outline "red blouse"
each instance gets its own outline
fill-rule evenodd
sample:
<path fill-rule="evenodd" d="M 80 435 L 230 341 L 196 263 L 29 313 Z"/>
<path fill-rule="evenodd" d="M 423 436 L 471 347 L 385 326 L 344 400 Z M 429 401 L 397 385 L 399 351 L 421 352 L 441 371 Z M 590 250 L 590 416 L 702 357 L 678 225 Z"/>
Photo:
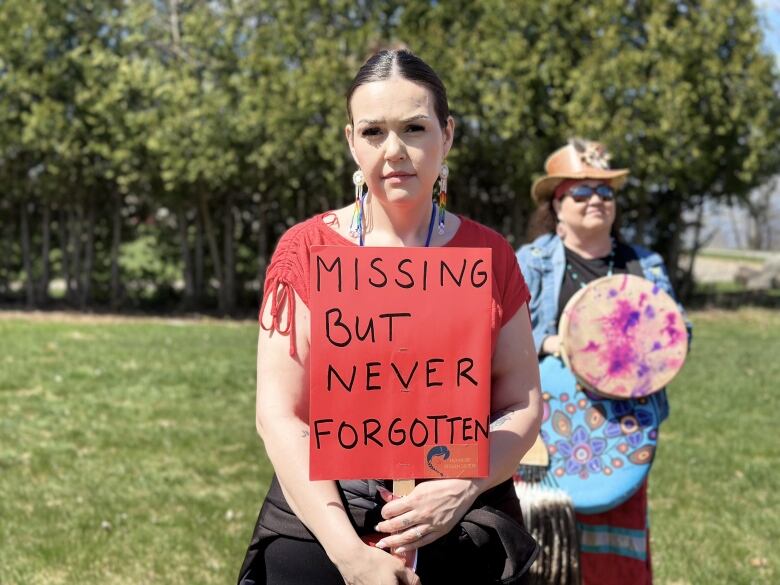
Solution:
<path fill-rule="evenodd" d="M 356 241 L 348 240 L 329 226 L 337 219 L 332 212 L 317 215 L 290 228 L 280 239 L 266 272 L 264 296 L 260 312 L 260 324 L 263 329 L 290 336 L 290 356 L 296 356 L 295 334 L 295 292 L 308 307 L 309 300 L 310 247 L 314 245 L 357 245 Z M 514 252 L 503 236 L 491 229 L 467 218 L 460 216 L 461 223 L 456 233 L 445 247 L 480 247 L 492 249 L 493 282 L 492 287 L 493 306 L 491 327 L 492 337 L 492 351 L 495 351 L 499 331 L 531 297 L 519 268 Z M 272 323 L 263 323 L 262 316 L 266 305 L 270 300 Z M 282 322 L 281 315 L 286 305 L 287 309 L 286 321 Z"/>

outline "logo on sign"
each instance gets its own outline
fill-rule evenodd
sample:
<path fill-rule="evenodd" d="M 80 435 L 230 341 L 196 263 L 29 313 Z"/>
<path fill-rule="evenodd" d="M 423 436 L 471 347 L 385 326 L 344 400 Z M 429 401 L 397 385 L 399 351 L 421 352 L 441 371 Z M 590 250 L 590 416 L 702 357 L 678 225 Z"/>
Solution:
<path fill-rule="evenodd" d="M 464 444 L 460 445 L 437 445 L 428 450 L 426 454 L 426 477 L 456 477 L 473 475 L 478 467 L 478 450 L 476 444 Z"/>

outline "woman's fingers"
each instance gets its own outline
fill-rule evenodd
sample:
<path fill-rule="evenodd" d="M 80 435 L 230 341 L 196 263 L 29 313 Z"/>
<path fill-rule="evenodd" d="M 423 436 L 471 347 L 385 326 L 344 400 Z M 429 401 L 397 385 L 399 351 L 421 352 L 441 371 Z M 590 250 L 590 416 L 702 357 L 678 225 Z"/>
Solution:
<path fill-rule="evenodd" d="M 423 525 L 415 525 L 408 529 L 382 538 L 375 546 L 387 550 L 391 550 L 401 553 L 405 551 L 417 549 L 434 541 L 438 538 L 438 533 L 429 525 Z"/>
<path fill-rule="evenodd" d="M 392 501 L 398 498 L 393 493 L 382 486 L 378 484 L 377 491 L 384 502 L 388 502 Z"/>
<path fill-rule="evenodd" d="M 414 514 L 410 512 L 406 512 L 402 514 L 387 520 L 385 520 L 377 524 L 375 528 L 377 532 L 392 533 L 396 533 L 406 529 L 419 523 L 419 519 L 416 519 Z"/>
<path fill-rule="evenodd" d="M 439 533 L 433 532 L 430 532 L 423 534 L 421 538 L 415 538 L 415 539 L 394 548 L 393 551 L 398 554 L 402 554 L 419 549 L 435 541 L 439 537 Z"/>
<path fill-rule="evenodd" d="M 381 514 L 384 519 L 389 519 L 394 518 L 410 511 L 413 509 L 412 501 L 413 501 L 411 496 L 396 498 L 388 502 L 382 507 Z"/>

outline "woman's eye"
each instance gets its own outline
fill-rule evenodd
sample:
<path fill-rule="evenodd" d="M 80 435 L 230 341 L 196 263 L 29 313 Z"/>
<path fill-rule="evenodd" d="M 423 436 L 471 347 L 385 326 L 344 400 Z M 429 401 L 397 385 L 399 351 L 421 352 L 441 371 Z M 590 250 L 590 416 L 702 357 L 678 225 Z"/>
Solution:
<path fill-rule="evenodd" d="M 370 137 L 379 135 L 381 131 L 378 127 L 367 127 L 369 128 L 364 128 L 361 132 L 361 136 L 366 137 Z"/>

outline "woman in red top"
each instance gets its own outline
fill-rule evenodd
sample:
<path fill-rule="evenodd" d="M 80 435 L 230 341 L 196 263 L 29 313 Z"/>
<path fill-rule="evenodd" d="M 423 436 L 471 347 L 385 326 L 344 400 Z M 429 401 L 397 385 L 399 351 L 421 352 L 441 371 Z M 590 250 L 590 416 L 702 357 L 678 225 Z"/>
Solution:
<path fill-rule="evenodd" d="M 383 51 L 370 58 L 358 73 L 347 95 L 349 121 L 344 134 L 369 191 L 364 222 L 355 225 L 352 205 L 316 216 L 291 228 L 280 240 L 267 273 L 258 347 L 256 424 L 276 473 L 239 578 L 240 584 L 274 583 L 394 584 L 467 582 L 471 583 L 516 582 L 533 559 L 535 544 L 522 541 L 522 528 L 511 520 L 488 535 L 492 545 L 483 557 L 471 557 L 458 547 L 457 526 L 472 509 L 488 506 L 503 523 L 506 514 L 522 522 L 510 479 L 518 461 L 538 434 L 541 415 L 538 370 L 527 305 L 528 291 L 508 243 L 496 232 L 455 214 L 441 215 L 432 204 L 433 186 L 440 175 L 454 136 L 454 120 L 449 114 L 445 90 L 438 76 L 421 60 L 407 51 Z M 419 483 L 409 495 L 382 505 L 382 481 L 309 481 L 308 472 L 309 248 L 316 244 L 384 246 L 429 246 L 490 247 L 493 252 L 493 286 L 491 422 L 489 477 L 477 479 L 440 479 Z M 397 558 L 382 550 L 399 547 L 409 550 L 425 547 L 415 574 Z M 375 530 L 385 535 L 376 547 L 365 545 L 358 534 Z M 488 563 L 500 567 L 492 577 Z"/>

